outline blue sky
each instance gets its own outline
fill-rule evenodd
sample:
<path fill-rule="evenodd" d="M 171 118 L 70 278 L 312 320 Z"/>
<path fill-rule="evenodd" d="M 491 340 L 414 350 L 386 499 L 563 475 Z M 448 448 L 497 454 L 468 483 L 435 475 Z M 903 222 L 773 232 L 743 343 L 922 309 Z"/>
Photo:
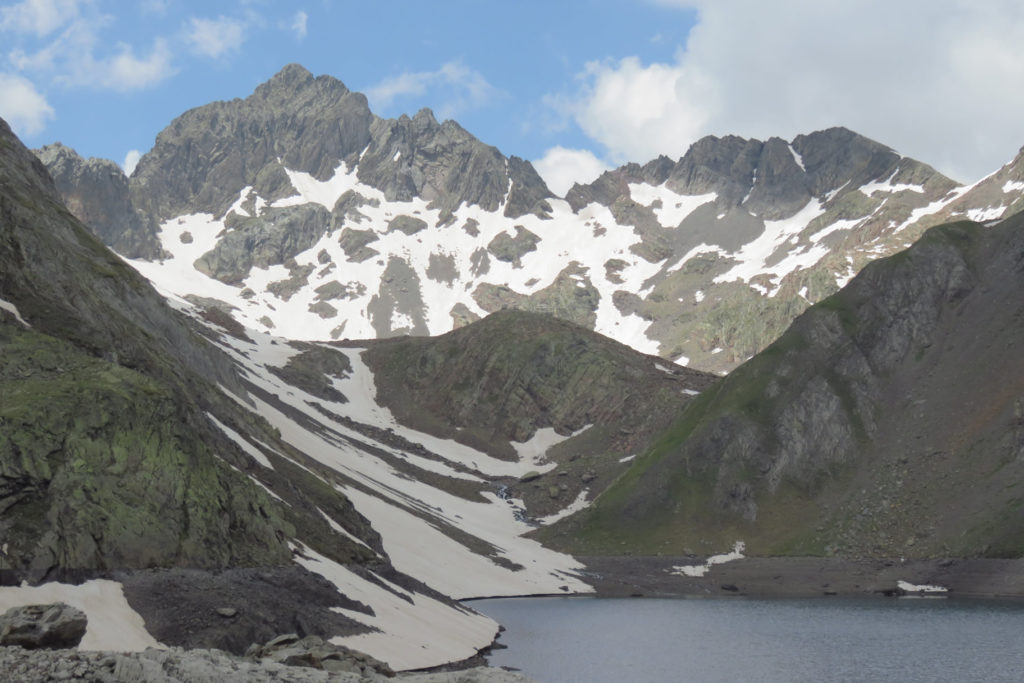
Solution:
<path fill-rule="evenodd" d="M 375 114 L 391 117 L 430 106 L 440 118 L 454 118 L 479 138 L 509 154 L 533 160 L 556 190 L 626 161 L 644 162 L 662 152 L 676 158 L 702 134 L 787 137 L 833 125 L 845 125 L 969 182 L 1010 160 L 1024 143 L 1024 50 L 1024 4 L 1013 0 L 915 0 L 842 3 L 820 0 L 590 0 L 491 2 L 486 0 L 400 1 L 139 0 L 24 0 L 0 4 L 0 112 L 31 147 L 59 140 L 85 154 L 124 162 L 130 151 L 145 153 L 161 129 L 184 110 L 213 100 L 243 97 L 289 62 L 299 62 L 315 74 L 329 74 L 369 96 Z"/>

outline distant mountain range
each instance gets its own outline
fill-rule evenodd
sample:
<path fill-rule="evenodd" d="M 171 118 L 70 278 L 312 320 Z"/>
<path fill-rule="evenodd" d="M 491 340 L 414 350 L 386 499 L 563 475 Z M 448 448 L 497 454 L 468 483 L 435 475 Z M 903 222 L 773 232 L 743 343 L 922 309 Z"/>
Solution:
<path fill-rule="evenodd" d="M 773 341 L 803 309 L 836 291 L 869 261 L 908 247 L 929 225 L 960 217 L 989 222 L 1010 215 L 1024 206 L 1024 169 L 1020 158 L 973 186 L 961 186 L 927 166 L 843 128 L 783 139 L 702 138 L 677 162 L 664 157 L 608 172 L 589 185 L 573 187 L 564 199 L 553 196 L 528 161 L 503 155 L 450 121 L 438 123 L 429 110 L 389 121 L 372 115 L 365 98 L 329 76 L 314 77 L 300 66 L 290 64 L 246 99 L 212 103 L 186 112 L 164 130 L 128 180 L 111 161 L 85 160 L 58 144 L 38 150 L 71 211 L 166 293 L 219 308 L 246 326 L 295 339 L 357 339 L 439 334 L 506 307 L 543 312 L 583 325 L 644 352 L 704 370 L 726 372 Z"/>

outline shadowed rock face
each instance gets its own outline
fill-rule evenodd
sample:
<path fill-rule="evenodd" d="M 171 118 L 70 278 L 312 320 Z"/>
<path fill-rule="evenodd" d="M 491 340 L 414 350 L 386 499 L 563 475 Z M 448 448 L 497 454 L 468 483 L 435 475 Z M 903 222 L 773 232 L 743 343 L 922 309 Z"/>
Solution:
<path fill-rule="evenodd" d="M 567 522 L 560 532 L 575 534 L 574 548 L 615 548 L 620 540 L 634 553 L 651 546 L 700 547 L 701 539 L 723 546 L 742 538 L 753 554 L 831 554 L 928 557 L 983 555 L 1018 558 L 1024 551 L 1018 487 L 1024 479 L 1024 410 L 1024 359 L 1018 348 L 1024 316 L 1024 218 L 1012 218 L 991 229 L 966 222 L 935 227 L 906 252 L 868 265 L 846 288 L 802 314 L 780 339 L 715 385 L 684 411 L 664 439 L 598 500 L 595 508 Z"/>
<path fill-rule="evenodd" d="M 245 391 L 233 364 L 165 301 L 140 275 L 107 249 L 65 208 L 42 163 L 20 144 L 5 123 L 0 122 L 0 299 L 21 317 L 0 310 L 0 536 L 3 540 L 0 568 L 37 581 L 83 571 L 179 566 L 215 568 L 291 563 L 288 539 L 330 531 L 318 511 L 285 506 L 249 480 L 250 459 L 208 419 L 210 414 L 283 446 L 267 425 L 223 394 L 217 385 L 244 397 Z M 342 495 L 317 504 L 339 505 L 337 518 L 367 526 Z M 372 555 L 340 540 L 339 562 Z"/>
<path fill-rule="evenodd" d="M 91 228 L 104 243 L 119 253 L 130 258 L 156 259 L 162 255 L 156 236 L 157 228 L 154 219 L 136 210 L 131 201 L 127 178 L 119 166 L 107 160 L 93 158 L 85 160 L 71 149 L 57 143 L 35 151 L 53 179 L 57 189 L 69 210 L 83 223 Z"/>

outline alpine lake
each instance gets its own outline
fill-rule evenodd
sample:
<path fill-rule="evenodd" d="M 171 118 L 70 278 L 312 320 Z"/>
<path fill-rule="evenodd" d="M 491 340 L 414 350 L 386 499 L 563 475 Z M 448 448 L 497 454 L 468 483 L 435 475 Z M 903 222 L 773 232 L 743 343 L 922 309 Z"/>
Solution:
<path fill-rule="evenodd" d="M 553 597 L 473 600 L 466 604 L 506 627 L 488 658 L 489 665 L 519 669 L 542 683 L 702 682 L 733 681 L 785 682 L 862 681 L 1024 681 L 1024 600 L 979 600 L 933 597 L 918 598 L 846 597 L 787 599 L 717 598 L 617 598 Z"/>

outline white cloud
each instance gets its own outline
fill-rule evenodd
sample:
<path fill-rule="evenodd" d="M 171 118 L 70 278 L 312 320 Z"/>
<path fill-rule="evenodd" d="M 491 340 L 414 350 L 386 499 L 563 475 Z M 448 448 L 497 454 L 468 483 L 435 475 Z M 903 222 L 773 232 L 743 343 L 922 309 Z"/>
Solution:
<path fill-rule="evenodd" d="M 290 28 L 295 34 L 298 39 L 301 40 L 307 35 L 308 14 L 304 11 L 300 10 L 295 15 Z"/>
<path fill-rule="evenodd" d="M 189 23 L 187 40 L 194 52 L 213 58 L 217 58 L 229 52 L 238 51 L 245 39 L 243 21 L 223 16 L 216 19 L 210 19 L 192 18 Z"/>
<path fill-rule="evenodd" d="M 54 111 L 45 98 L 29 80 L 17 75 L 0 73 L 0 117 L 4 118 L 19 136 L 29 136 L 40 132 L 44 129 L 46 122 L 54 116 Z"/>
<path fill-rule="evenodd" d="M 22 72 L 32 72 L 35 77 L 60 86 L 110 89 L 120 91 L 129 91 L 148 87 L 172 75 L 175 71 L 168 42 L 160 38 L 155 39 L 148 54 L 138 56 L 134 46 L 123 42 L 109 43 L 102 38 L 103 29 L 109 25 L 110 17 L 89 15 L 76 18 L 55 35 L 37 43 L 35 52 L 27 52 L 21 47 L 11 49 L 7 56 L 10 65 Z"/>
<path fill-rule="evenodd" d="M 572 116 L 585 132 L 606 147 L 609 159 L 644 162 L 658 153 L 681 154 L 687 144 L 706 134 L 786 137 L 834 125 L 846 126 L 968 181 L 985 174 L 1011 158 L 1024 141 L 1024 88 L 1017 87 L 1024 79 L 1024 4 L 1016 0 L 993 0 L 983 3 L 964 0 L 864 0 L 854 3 L 789 0 L 767 3 L 756 0 L 653 0 L 659 4 L 697 10 L 698 22 L 686 39 L 686 47 L 669 63 L 644 64 L 635 58 L 589 65 L 581 76 L 585 85 L 572 101 Z"/>
<path fill-rule="evenodd" d="M 135 169 L 141 157 L 141 152 L 135 148 L 126 153 L 122 166 L 124 171 L 127 176 L 131 176 Z"/>
<path fill-rule="evenodd" d="M 144 13 L 160 16 L 162 16 L 166 14 L 170 6 L 170 0 L 142 0 L 139 4 Z"/>
<path fill-rule="evenodd" d="M 556 146 L 548 150 L 541 159 L 532 162 L 534 166 L 550 189 L 558 196 L 564 196 L 575 183 L 585 184 L 593 181 L 610 167 L 599 159 L 590 150 L 568 149 L 560 146 Z"/>
<path fill-rule="evenodd" d="M 459 61 L 445 63 L 438 71 L 406 73 L 385 80 L 367 89 L 366 95 L 375 109 L 387 108 L 399 98 L 415 95 L 422 95 L 429 90 L 439 92 L 445 100 L 438 113 L 442 118 L 453 117 L 460 111 L 485 105 L 501 94 L 480 73 L 465 66 Z"/>
<path fill-rule="evenodd" d="M 170 51 L 165 40 L 157 39 L 149 56 L 142 58 L 136 57 L 131 46 L 124 44 L 119 45 L 120 53 L 98 66 L 101 74 L 100 83 L 109 88 L 121 91 L 137 90 L 154 84 L 174 74 Z"/>
<path fill-rule="evenodd" d="M 615 63 L 588 63 L 586 74 L 588 84 L 584 97 L 573 109 L 576 120 L 587 134 L 605 145 L 616 162 L 647 160 L 660 154 L 681 155 L 706 128 L 717 107 L 717 90 L 714 83 L 693 66 L 656 64 L 644 67 L 637 58 L 630 57 Z"/>
<path fill-rule="evenodd" d="M 43 37 L 62 27 L 77 17 L 78 13 L 78 0 L 25 0 L 21 2 L 0 8 L 0 30 L 34 34 L 39 37 Z"/>

